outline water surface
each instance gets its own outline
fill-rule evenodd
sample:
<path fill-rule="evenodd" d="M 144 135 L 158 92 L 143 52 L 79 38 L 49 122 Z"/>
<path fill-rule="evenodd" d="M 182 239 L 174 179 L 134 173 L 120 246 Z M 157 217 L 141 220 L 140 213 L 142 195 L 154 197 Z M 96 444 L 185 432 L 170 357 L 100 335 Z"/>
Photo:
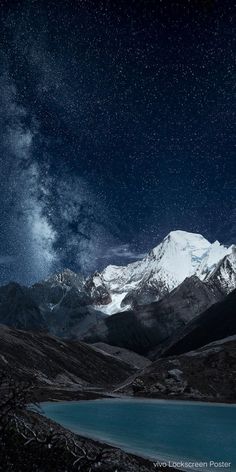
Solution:
<path fill-rule="evenodd" d="M 236 405 L 215 404 L 177 401 L 130 399 L 104 399 L 89 401 L 50 403 L 43 403 L 42 407 L 45 415 L 71 430 L 82 435 L 118 446 L 128 451 L 144 456 L 165 461 L 174 460 L 207 462 L 207 466 L 197 468 L 203 470 L 227 470 L 231 472 L 236 471 Z M 231 467 L 220 467 L 210 466 L 210 461 L 221 462 L 231 462 Z"/>

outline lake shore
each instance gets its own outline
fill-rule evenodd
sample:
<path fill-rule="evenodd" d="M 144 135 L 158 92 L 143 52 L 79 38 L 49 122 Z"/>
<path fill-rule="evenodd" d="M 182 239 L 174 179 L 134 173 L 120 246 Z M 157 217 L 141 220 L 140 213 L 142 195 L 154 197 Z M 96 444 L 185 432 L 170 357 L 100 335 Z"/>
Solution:
<path fill-rule="evenodd" d="M 221 401 L 217 398 L 201 397 L 181 395 L 164 395 L 166 394 L 158 395 L 134 395 L 127 393 L 128 394 L 111 391 L 106 391 L 102 389 L 92 388 L 91 389 L 77 390 L 74 386 L 70 388 L 64 388 L 52 386 L 53 387 L 37 387 L 35 390 L 35 396 L 38 403 L 50 401 L 51 402 L 75 401 L 92 400 L 106 398 L 128 398 L 148 400 L 165 400 L 188 401 L 217 404 L 223 404 L 236 405 L 236 400 L 232 399 L 226 398 Z"/>
<path fill-rule="evenodd" d="M 155 466 L 153 460 L 143 456 L 127 452 L 123 449 L 112 445 L 102 441 L 96 440 L 77 434 L 62 426 L 58 423 L 36 412 L 26 412 L 25 416 L 30 421 L 33 419 L 35 426 L 43 433 L 47 431 L 51 428 L 58 434 L 66 434 L 66 436 L 73 439 L 79 446 L 84 448 L 90 455 L 94 454 L 99 454 L 104 455 L 104 471 L 113 472 L 117 469 L 120 472 L 150 472 L 154 470 L 161 471 L 162 469 Z M 172 467 L 164 467 L 169 472 L 176 472 L 179 470 Z"/>
<path fill-rule="evenodd" d="M 46 402 L 42 404 L 43 411 L 48 417 L 81 437 L 86 437 L 86 440 L 99 441 L 114 448 L 118 448 L 127 454 L 136 455 L 152 462 L 163 464 L 175 464 L 176 470 L 182 467 L 177 465 L 182 461 L 199 461 L 199 454 L 196 449 L 195 434 L 197 434 L 200 449 L 203 459 L 209 462 L 212 457 L 216 460 L 220 456 L 225 462 L 231 458 L 236 465 L 236 458 L 232 444 L 233 427 L 232 422 L 236 415 L 234 406 L 228 404 L 203 402 L 196 402 L 186 401 L 185 405 L 177 400 L 168 401 L 163 399 L 119 398 L 114 397 L 109 399 L 85 400 L 81 402 L 60 401 L 58 406 L 53 402 Z M 218 442 L 216 446 L 214 436 L 215 426 L 225 432 Z M 179 429 L 184 432 L 179 436 Z M 229 457 L 224 452 L 227 448 Z M 201 436 L 198 435 L 201 429 Z"/>

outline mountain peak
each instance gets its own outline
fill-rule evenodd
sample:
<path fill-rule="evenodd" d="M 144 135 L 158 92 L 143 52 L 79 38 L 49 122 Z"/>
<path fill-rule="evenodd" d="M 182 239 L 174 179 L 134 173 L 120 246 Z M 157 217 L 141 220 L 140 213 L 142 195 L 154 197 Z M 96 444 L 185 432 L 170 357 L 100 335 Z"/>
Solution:
<path fill-rule="evenodd" d="M 84 280 L 83 276 L 80 274 L 78 274 L 67 268 L 62 271 L 55 274 L 54 274 L 47 279 L 47 282 L 52 283 L 69 286 L 79 286 L 83 284 Z"/>
<path fill-rule="evenodd" d="M 187 232 L 180 230 L 176 230 L 170 232 L 159 245 L 155 247 L 151 253 L 155 258 L 157 260 L 162 260 L 162 267 L 167 269 L 168 272 L 172 273 L 173 271 L 177 274 L 178 273 L 182 278 L 182 273 L 186 274 L 185 276 L 192 276 L 196 267 L 200 262 L 202 258 L 207 252 L 211 246 L 211 243 L 200 234 Z"/>
<path fill-rule="evenodd" d="M 141 300 L 144 291 L 154 301 L 159 299 L 179 285 L 188 277 L 196 276 L 202 281 L 207 280 L 219 262 L 228 254 L 232 254 L 232 247 L 228 248 L 222 245 L 217 240 L 212 244 L 200 234 L 179 230 L 174 230 L 169 233 L 160 243 L 141 260 L 132 263 L 125 266 L 109 266 L 103 270 L 102 275 L 104 283 L 112 297 L 112 303 L 106 307 L 106 312 L 115 313 L 113 310 L 120 311 L 127 309 L 129 301 L 133 295 L 136 300 L 139 295 Z"/>
<path fill-rule="evenodd" d="M 183 245 L 189 245 L 197 247 L 209 247 L 211 244 L 208 240 L 198 233 L 194 233 L 188 232 L 181 230 L 173 230 L 175 231 L 171 231 L 165 238 L 164 241 L 167 240 L 175 241 L 177 243 Z"/>

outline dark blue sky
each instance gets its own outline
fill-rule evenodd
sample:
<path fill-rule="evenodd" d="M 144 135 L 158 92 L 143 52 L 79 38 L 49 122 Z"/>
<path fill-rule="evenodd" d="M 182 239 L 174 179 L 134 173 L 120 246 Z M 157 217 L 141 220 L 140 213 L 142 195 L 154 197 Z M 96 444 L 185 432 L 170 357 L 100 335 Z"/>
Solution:
<path fill-rule="evenodd" d="M 64 267 L 89 272 L 111 263 L 126 263 L 139 257 L 158 243 L 170 230 L 177 229 L 199 232 L 212 241 L 219 237 L 225 244 L 236 240 L 235 215 L 235 164 L 233 134 L 235 122 L 235 20 L 232 1 L 203 0 L 107 1 L 2 1 L 0 13 L 0 146 L 1 157 L 0 279 L 3 283 L 12 278 L 27 284 Z"/>

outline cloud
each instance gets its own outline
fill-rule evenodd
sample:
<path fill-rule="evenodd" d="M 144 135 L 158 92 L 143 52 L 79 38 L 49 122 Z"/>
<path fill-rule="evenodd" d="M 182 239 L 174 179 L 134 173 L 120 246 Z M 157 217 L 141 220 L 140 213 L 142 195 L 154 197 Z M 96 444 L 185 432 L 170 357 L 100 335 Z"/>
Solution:
<path fill-rule="evenodd" d="M 144 258 L 146 254 L 142 253 L 136 251 L 131 248 L 130 244 L 123 244 L 112 247 L 107 250 L 102 257 L 104 259 L 121 258 L 125 260 L 139 260 Z"/>

